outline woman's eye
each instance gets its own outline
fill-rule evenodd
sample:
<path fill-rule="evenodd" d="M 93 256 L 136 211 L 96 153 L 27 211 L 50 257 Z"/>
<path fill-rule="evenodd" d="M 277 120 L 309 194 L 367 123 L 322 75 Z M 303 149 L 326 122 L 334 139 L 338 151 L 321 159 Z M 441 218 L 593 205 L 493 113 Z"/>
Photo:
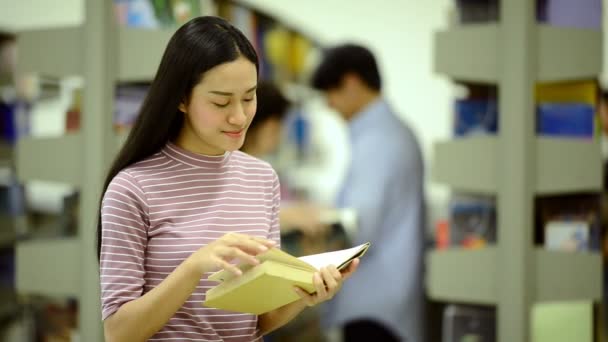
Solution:
<path fill-rule="evenodd" d="M 229 102 L 228 102 L 224 104 L 218 103 L 212 103 L 216 106 L 220 108 L 224 108 L 226 107 L 231 103 Z"/>
<path fill-rule="evenodd" d="M 252 100 L 255 98 L 251 97 L 253 98 L 243 99 L 243 101 L 248 102 L 254 101 Z"/>

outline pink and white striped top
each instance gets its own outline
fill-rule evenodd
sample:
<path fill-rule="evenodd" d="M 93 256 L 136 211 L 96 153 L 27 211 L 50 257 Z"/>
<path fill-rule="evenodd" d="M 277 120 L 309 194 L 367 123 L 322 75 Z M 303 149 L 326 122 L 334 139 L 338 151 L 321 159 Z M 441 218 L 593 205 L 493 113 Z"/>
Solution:
<path fill-rule="evenodd" d="M 226 153 L 222 156 L 205 156 L 186 151 L 169 142 L 160 152 L 123 170 L 114 178 L 104 196 L 102 207 L 102 245 L 100 262 L 102 314 L 104 320 L 118 310 L 121 305 L 145 294 L 156 286 L 193 252 L 229 232 L 236 232 L 271 239 L 280 244 L 278 215 L 280 196 L 279 183 L 276 173 L 268 164 L 241 152 Z M 262 338 L 257 329 L 257 316 L 202 307 L 206 291 L 217 284 L 207 280 L 208 273 L 202 277 L 195 291 L 164 327 L 149 340 L 151 341 L 184 340 L 189 341 L 254 341 Z"/>

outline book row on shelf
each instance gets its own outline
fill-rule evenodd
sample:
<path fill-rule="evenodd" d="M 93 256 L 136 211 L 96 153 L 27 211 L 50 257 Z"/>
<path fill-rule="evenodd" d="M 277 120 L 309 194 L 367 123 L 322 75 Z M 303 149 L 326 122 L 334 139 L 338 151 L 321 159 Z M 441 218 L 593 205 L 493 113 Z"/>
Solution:
<path fill-rule="evenodd" d="M 192 18 L 202 15 L 214 15 L 222 17 L 228 20 L 241 30 L 253 44 L 260 58 L 260 79 L 272 79 L 279 82 L 288 81 L 295 82 L 303 80 L 309 59 L 315 55 L 310 53 L 316 48 L 316 43 L 309 38 L 285 25 L 261 13 L 252 10 L 233 0 L 113 0 L 117 19 L 120 25 L 127 27 L 150 29 L 173 29 L 180 26 Z"/>
<path fill-rule="evenodd" d="M 536 86 L 535 98 L 537 107 L 536 114 L 536 133 L 540 136 L 560 138 L 573 138 L 592 139 L 600 136 L 599 115 L 601 88 L 597 80 L 582 80 L 563 82 L 541 83 Z M 494 135 L 499 132 L 498 121 L 498 94 L 496 87 L 465 83 L 460 86 L 459 92 L 463 94 L 462 98 L 455 100 L 453 111 L 453 133 L 455 137 L 466 137 L 478 134 Z"/>
<path fill-rule="evenodd" d="M 536 0 L 536 18 L 539 23 L 547 24 L 557 26 L 582 28 L 601 29 L 602 23 L 602 0 L 578 0 L 574 2 L 567 0 Z M 500 0 L 456 0 L 458 11 L 458 19 L 461 24 L 467 24 L 489 22 L 494 22 L 500 19 Z"/>

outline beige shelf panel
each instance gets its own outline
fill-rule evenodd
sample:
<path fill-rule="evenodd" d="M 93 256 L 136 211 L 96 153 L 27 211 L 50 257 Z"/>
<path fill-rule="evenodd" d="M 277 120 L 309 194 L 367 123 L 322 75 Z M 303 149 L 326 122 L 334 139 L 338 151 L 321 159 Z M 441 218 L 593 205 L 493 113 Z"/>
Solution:
<path fill-rule="evenodd" d="M 427 252 L 427 287 L 429 295 L 434 299 L 439 300 L 462 302 L 493 305 L 497 303 L 497 251 L 494 246 L 477 250 L 453 249 Z M 535 302 L 575 301 L 582 300 L 599 301 L 602 297 L 602 261 L 600 253 L 582 253 L 550 251 L 538 247 L 534 252 L 536 281 Z"/>
<path fill-rule="evenodd" d="M 83 33 L 80 27 L 66 27 L 60 28 L 33 30 L 19 32 L 17 36 L 17 49 L 19 52 L 19 57 L 17 60 L 17 70 L 21 73 L 29 73 L 34 72 L 46 76 L 54 77 L 61 78 L 59 77 L 82 75 L 84 69 L 82 58 L 82 40 Z"/>
<path fill-rule="evenodd" d="M 539 137 L 536 140 L 536 154 L 537 158 L 535 192 L 540 195 L 588 191 L 598 191 L 602 184 L 600 149 L 599 143 L 591 141 L 575 139 L 562 139 Z M 456 190 L 482 194 L 496 194 L 498 183 L 498 138 L 489 136 L 457 139 L 447 142 L 440 142 L 435 145 L 433 171 L 433 179 L 438 182 L 448 184 Z"/>
<path fill-rule="evenodd" d="M 21 139 L 17 145 L 17 160 L 16 162 L 18 178 L 22 181 L 38 180 L 59 182 L 76 186 L 80 186 L 82 181 L 82 141 L 79 134 L 71 134 L 60 137 L 44 138 L 27 138 Z M 116 146 L 117 150 L 123 144 L 126 139 L 126 133 L 116 135 Z"/>
<path fill-rule="evenodd" d="M 83 36 L 82 27 L 73 27 L 23 31 L 18 33 L 18 46 L 19 56 L 17 68 L 21 72 L 34 72 L 45 76 L 58 78 L 68 76 L 83 75 L 84 65 L 82 60 Z M 118 82 L 151 81 L 154 77 L 160 61 L 167 44 L 174 31 L 170 30 L 151 30 L 132 28 L 118 28 L 117 54 Z"/>
<path fill-rule="evenodd" d="M 16 162 L 17 177 L 22 181 L 38 180 L 59 182 L 76 186 L 80 185 L 82 181 L 82 140 L 79 134 L 69 134 L 64 136 L 44 138 L 23 138 L 17 143 Z"/>
<path fill-rule="evenodd" d="M 498 24 L 471 24 L 459 26 L 435 34 L 435 71 L 448 76 L 456 80 L 487 83 L 498 83 L 500 72 L 501 47 Z M 539 46 L 537 80 L 541 82 L 593 78 L 602 71 L 602 36 L 601 31 L 570 28 L 559 28 L 541 24 L 537 26 L 537 30 Z"/>
<path fill-rule="evenodd" d="M 80 286 L 80 253 L 79 249 L 80 241 L 74 237 L 67 239 L 41 240 L 18 242 L 16 250 L 16 286 L 18 292 L 26 294 L 35 294 L 51 296 L 62 296 L 77 297 Z"/>
<path fill-rule="evenodd" d="M 148 81 L 152 81 L 155 75 L 166 46 L 174 32 L 170 30 L 151 30 L 128 28 L 120 28 L 119 32 L 118 53 L 118 78 L 119 82 Z"/>
<path fill-rule="evenodd" d="M 602 270 L 602 256 L 598 253 L 575 253 L 552 251 L 537 249 L 535 252 L 536 264 L 535 268 L 536 276 L 536 300 L 544 302 L 553 301 L 566 301 L 587 300 L 600 301 L 602 298 L 602 285 L 603 281 Z"/>
<path fill-rule="evenodd" d="M 427 287 L 429 295 L 434 299 L 439 300 L 456 301 L 481 304 L 496 304 L 497 293 L 496 284 L 496 248 L 488 247 L 483 249 L 475 250 L 452 249 L 437 251 L 432 251 L 427 254 Z"/>
<path fill-rule="evenodd" d="M 472 138 L 455 139 L 451 141 L 435 143 L 434 148 L 434 161 L 432 167 L 432 172 L 433 180 L 442 183 L 448 184 L 456 190 L 460 190 L 470 192 L 482 194 L 496 194 L 496 164 L 495 155 L 497 138 L 493 137 L 474 137 Z"/>

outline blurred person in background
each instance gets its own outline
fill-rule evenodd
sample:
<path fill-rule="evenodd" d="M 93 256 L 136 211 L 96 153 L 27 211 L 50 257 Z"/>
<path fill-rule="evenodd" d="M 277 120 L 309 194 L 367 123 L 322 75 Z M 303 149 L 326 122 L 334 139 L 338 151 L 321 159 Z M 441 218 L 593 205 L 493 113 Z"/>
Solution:
<path fill-rule="evenodd" d="M 424 299 L 423 282 L 424 211 L 423 188 L 423 162 L 418 142 L 412 131 L 398 117 L 382 95 L 381 78 L 375 58 L 371 52 L 362 46 L 347 44 L 328 49 L 313 75 L 312 86 L 323 92 L 329 106 L 338 112 L 348 122 L 351 148 L 351 161 L 345 181 L 336 203 L 338 207 L 353 208 L 357 211 L 358 229 L 353 242 L 356 245 L 370 240 L 371 247 L 366 258 L 350 282 L 344 284 L 342 290 L 326 308 L 324 324 L 329 327 L 342 327 L 344 341 L 422 341 L 424 328 L 423 311 Z"/>
<path fill-rule="evenodd" d="M 250 125 L 243 145 L 241 150 L 246 153 L 257 158 L 263 159 L 277 150 L 281 142 L 282 122 L 285 117 L 290 106 L 290 102 L 273 83 L 266 81 L 259 81 L 256 92 L 257 102 L 256 114 Z M 298 231 L 308 236 L 319 236 L 326 232 L 327 226 L 321 222 L 321 212 L 323 208 L 319 205 L 304 201 L 290 201 L 283 191 L 282 196 L 280 216 L 281 233 L 286 234 Z"/>

